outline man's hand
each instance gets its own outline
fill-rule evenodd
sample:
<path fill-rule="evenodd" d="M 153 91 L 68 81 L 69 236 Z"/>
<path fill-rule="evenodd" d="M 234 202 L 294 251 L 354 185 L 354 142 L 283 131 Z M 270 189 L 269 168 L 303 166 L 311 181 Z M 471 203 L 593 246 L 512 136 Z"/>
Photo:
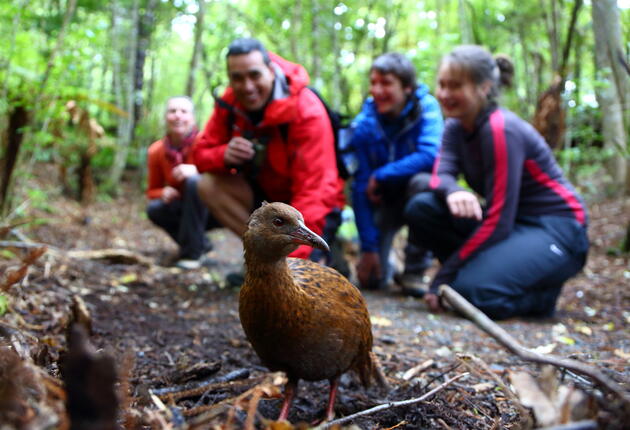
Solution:
<path fill-rule="evenodd" d="M 228 144 L 227 149 L 224 154 L 224 161 L 226 166 L 238 166 L 242 165 L 250 160 L 254 157 L 255 153 L 254 147 L 252 142 L 240 136 L 238 137 L 233 137 Z"/>
<path fill-rule="evenodd" d="M 453 216 L 463 218 L 471 218 L 481 222 L 482 218 L 482 209 L 476 196 L 471 192 L 461 190 L 463 191 L 457 191 L 452 193 L 447 196 L 446 200 L 449 210 Z"/>
<path fill-rule="evenodd" d="M 363 252 L 357 266 L 357 275 L 360 285 L 363 287 L 369 286 L 371 281 L 381 279 L 382 275 L 379 254 L 376 252 Z"/>
<path fill-rule="evenodd" d="M 174 179 L 178 181 L 182 181 L 190 177 L 198 174 L 197 167 L 193 164 L 179 164 L 173 168 L 172 173 Z"/>
<path fill-rule="evenodd" d="M 180 194 L 178 190 L 172 187 L 168 186 L 165 186 L 162 191 L 161 200 L 166 203 L 170 203 L 175 200 L 180 198 Z"/>
<path fill-rule="evenodd" d="M 382 201 L 382 196 L 380 188 L 378 183 L 374 176 L 370 176 L 366 190 L 368 198 L 372 204 L 376 205 L 380 205 Z"/>

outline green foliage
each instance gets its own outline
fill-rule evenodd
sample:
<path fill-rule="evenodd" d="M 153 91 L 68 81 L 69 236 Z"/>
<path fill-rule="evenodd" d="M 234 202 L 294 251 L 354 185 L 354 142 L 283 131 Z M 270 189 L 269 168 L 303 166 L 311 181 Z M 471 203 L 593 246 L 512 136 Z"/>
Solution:
<path fill-rule="evenodd" d="M 515 65 L 515 88 L 505 93 L 502 103 L 525 118 L 531 118 L 537 97 L 553 81 L 552 46 L 545 23 L 547 2 L 532 0 L 516 3 L 505 0 L 467 0 L 462 23 L 456 0 L 384 0 L 326 2 L 322 0 L 235 0 L 231 1 L 205 1 L 205 17 L 202 41 L 205 55 L 200 60 L 193 97 L 199 128 L 205 124 L 214 106 L 211 90 L 226 88 L 224 49 L 236 37 L 253 36 L 262 40 L 269 49 L 306 67 L 312 82 L 333 106 L 350 115 L 356 114 L 368 92 L 368 71 L 374 57 L 386 51 L 400 51 L 409 56 L 418 69 L 418 79 L 433 88 L 437 66 L 442 55 L 462 41 L 462 27 L 469 25 L 475 42 L 483 44 L 492 51 L 511 55 Z M 128 114 L 130 60 L 136 56 L 129 48 L 136 37 L 132 1 L 101 2 L 96 0 L 80 0 L 69 28 L 61 29 L 68 2 L 0 0 L 0 94 L 0 133 L 7 127 L 6 116 L 18 103 L 28 108 L 32 119 L 21 149 L 19 169 L 30 169 L 29 161 L 61 163 L 70 169 L 77 165 L 80 148 L 84 145 L 84 136 L 68 127 L 67 101 L 76 99 L 106 131 L 107 135 L 91 162 L 98 183 L 107 177 L 119 151 L 121 122 Z M 127 167 L 144 169 L 146 146 L 163 135 L 164 104 L 167 98 L 185 91 L 193 45 L 195 16 L 200 0 L 180 0 L 172 2 L 157 1 L 146 54 L 143 91 L 132 95 L 144 103 L 127 158 Z M 568 76 L 579 90 L 569 95 L 566 102 L 573 103 L 571 134 L 580 147 L 561 156 L 573 172 L 601 162 L 585 148 L 600 141 L 598 111 L 583 100 L 592 94 L 598 83 L 592 61 L 593 39 L 588 6 L 584 6 L 577 22 L 577 37 L 582 53 L 570 56 Z M 563 41 L 574 1 L 558 2 L 558 40 Z M 148 10 L 149 0 L 139 0 L 140 17 Z M 65 38 L 52 62 L 50 58 L 62 33 Z M 627 22 L 630 10 L 621 10 L 621 22 Z M 41 83 L 50 63 L 50 74 L 43 90 Z"/>
<path fill-rule="evenodd" d="M 2 316 L 7 312 L 9 308 L 9 304 L 8 297 L 4 294 L 0 293 L 0 316 Z"/>
<path fill-rule="evenodd" d="M 571 181 L 588 200 L 596 200 L 614 195 L 616 190 L 611 182 L 611 178 L 606 172 L 605 166 L 607 162 L 616 156 L 615 149 L 597 147 L 586 144 L 580 144 L 576 146 L 558 151 L 556 156 L 565 173 Z"/>
<path fill-rule="evenodd" d="M 31 207 L 41 210 L 48 213 L 55 213 L 55 209 L 50 203 L 49 195 L 46 191 L 39 189 L 31 189 L 27 191 L 28 198 L 30 199 Z"/>

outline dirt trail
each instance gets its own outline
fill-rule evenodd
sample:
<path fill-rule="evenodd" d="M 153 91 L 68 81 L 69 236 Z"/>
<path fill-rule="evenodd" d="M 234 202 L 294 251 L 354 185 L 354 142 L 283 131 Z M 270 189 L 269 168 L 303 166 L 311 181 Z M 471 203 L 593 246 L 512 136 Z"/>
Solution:
<path fill-rule="evenodd" d="M 125 358 L 134 364 L 129 381 L 134 396 L 140 397 L 146 389 L 177 385 L 177 374 L 197 363 L 213 363 L 217 377 L 242 368 L 247 370 L 251 381 L 211 391 L 199 402 L 199 396 L 175 401 L 177 414 L 202 405 L 214 405 L 250 388 L 266 373 L 244 337 L 238 320 L 237 291 L 224 287 L 224 274 L 238 268 L 242 261 L 240 241 L 225 230 L 211 233 L 216 249 L 210 254 L 216 264 L 200 270 L 184 271 L 164 266 L 176 250 L 165 234 L 152 227 L 142 214 L 143 198 L 96 204 L 86 211 L 68 200 L 55 199 L 53 214 L 41 213 L 48 222 L 25 233 L 34 241 L 47 243 L 61 250 L 123 248 L 152 259 L 156 265 L 123 264 L 48 255 L 32 267 L 27 283 L 9 289 L 14 311 L 2 316 L 4 322 L 20 328 L 48 346 L 42 366 L 53 376 L 59 376 L 58 359 L 66 346 L 65 331 L 72 294 L 81 296 L 93 316 L 94 345 L 110 350 L 120 364 Z M 524 370 L 538 376 L 540 368 L 517 359 L 468 321 L 451 314 L 435 315 L 428 313 L 422 301 L 391 292 L 365 292 L 373 322 L 375 349 L 395 390 L 388 394 L 363 390 L 352 376 L 343 377 L 336 412 L 341 417 L 373 406 L 385 400 L 402 400 L 417 397 L 450 377 L 468 370 L 472 374 L 439 393 L 430 401 L 410 406 L 390 409 L 353 421 L 361 428 L 474 428 L 517 428 L 522 418 L 517 404 L 497 384 L 497 380 L 507 383 L 509 371 Z M 630 349 L 630 303 L 628 257 L 608 255 L 608 249 L 617 245 L 627 221 L 621 201 L 591 206 L 593 248 L 585 271 L 566 285 L 560 299 L 558 316 L 546 321 L 509 320 L 500 324 L 527 347 L 539 348 L 596 365 L 628 389 Z M 324 412 L 328 383 L 303 383 L 289 418 L 292 422 L 312 420 Z M 606 429 L 622 425 L 616 412 L 586 380 L 567 373 L 563 377 L 599 397 L 599 412 L 591 413 Z M 259 410 L 263 417 L 276 418 L 281 399 L 260 401 Z M 406 380 L 405 372 L 432 359 L 432 364 Z M 16 258 L 0 259 L 0 272 L 16 267 Z M 225 423 L 226 414 L 219 414 L 212 423 Z M 140 411 L 144 407 L 139 400 L 129 406 Z M 238 413 L 235 420 L 244 420 L 247 412 Z"/>

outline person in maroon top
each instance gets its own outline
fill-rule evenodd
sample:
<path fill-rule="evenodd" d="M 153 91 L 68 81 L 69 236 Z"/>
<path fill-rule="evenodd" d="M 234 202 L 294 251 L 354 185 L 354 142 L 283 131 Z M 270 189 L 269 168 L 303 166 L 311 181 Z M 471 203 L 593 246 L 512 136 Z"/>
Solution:
<path fill-rule="evenodd" d="M 212 215 L 220 224 L 240 236 L 245 232 L 249 216 L 264 200 L 284 202 L 293 206 L 303 214 L 306 226 L 327 240 L 326 232 L 332 230 L 327 223 L 338 223 L 345 200 L 343 192 L 344 181 L 339 177 L 335 154 L 333 129 L 325 107 L 316 94 L 308 88 L 309 76 L 304 67 L 267 51 L 260 41 L 249 38 L 235 39 L 229 46 L 226 57 L 229 86 L 221 97 L 216 99 L 216 105 L 211 117 L 197 140 L 194 151 L 195 164 L 201 173 L 198 192 Z M 311 248 L 302 244 L 290 257 L 314 259 Z"/>
<path fill-rule="evenodd" d="M 405 209 L 405 216 L 419 243 L 433 251 L 442 264 L 432 282 L 425 300 L 432 310 L 440 310 L 440 303 L 436 294 L 440 284 L 448 284 L 492 318 L 501 319 L 516 316 L 552 316 L 563 283 L 584 267 L 588 248 L 586 208 L 581 198 L 563 174 L 542 136 L 528 123 L 513 113 L 497 105 L 499 85 L 510 84 L 513 66 L 507 57 L 494 57 L 480 46 L 460 46 L 444 57 L 439 68 L 436 94 L 446 119 L 441 151 L 435 164 L 429 192 L 418 195 L 409 202 Z M 461 173 L 469 188 L 464 188 L 457 182 Z"/>
<path fill-rule="evenodd" d="M 192 146 L 198 133 L 194 116 L 194 107 L 192 101 L 185 95 L 168 98 L 165 115 L 166 135 L 161 139 L 151 144 L 147 154 L 148 180 L 146 194 L 149 200 L 147 208 L 147 216 L 156 225 L 164 229 L 179 246 L 178 260 L 175 264 L 180 268 L 191 269 L 200 267 L 202 257 L 211 247 L 210 240 L 204 235 L 209 223 L 208 211 L 198 197 L 197 186 L 199 175 L 197 169 L 192 160 Z"/>

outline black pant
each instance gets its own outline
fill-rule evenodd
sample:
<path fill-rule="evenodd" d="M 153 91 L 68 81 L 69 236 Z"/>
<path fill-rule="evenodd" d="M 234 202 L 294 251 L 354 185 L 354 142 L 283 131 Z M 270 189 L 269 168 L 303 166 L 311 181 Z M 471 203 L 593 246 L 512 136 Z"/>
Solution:
<path fill-rule="evenodd" d="M 473 256 L 459 271 L 451 287 L 493 319 L 501 319 L 517 316 L 537 316 L 544 317 L 553 315 L 557 298 L 564 282 L 579 271 L 584 266 L 588 249 L 588 240 L 585 227 L 572 218 L 557 216 L 541 216 L 537 217 L 518 217 L 508 237 Z M 429 192 L 417 195 L 406 205 L 405 216 L 419 243 L 433 251 L 435 256 L 442 262 L 459 249 L 480 223 L 476 221 L 452 217 L 444 201 L 433 193 Z"/>
<path fill-rule="evenodd" d="M 385 289 L 392 279 L 395 269 L 390 262 L 390 255 L 394 239 L 399 230 L 406 224 L 403 214 L 406 203 L 411 197 L 427 189 L 431 175 L 425 172 L 416 174 L 412 177 L 406 187 L 401 190 L 399 186 L 381 186 L 384 204 L 373 207 L 374 221 L 379 230 L 379 257 L 383 276 L 377 281 L 379 289 Z M 407 241 L 404 251 L 404 272 L 421 276 L 432 263 L 432 255 L 421 243 L 416 240 L 414 231 L 409 229 Z"/>
<path fill-rule="evenodd" d="M 208 211 L 206 207 L 201 201 L 197 192 L 198 174 L 187 179 L 184 184 L 182 197 L 170 203 L 166 203 L 159 199 L 154 199 L 149 202 L 147 209 L 147 215 L 152 222 L 166 231 L 179 246 L 179 258 L 197 259 L 212 246 L 204 233 L 210 227 Z"/>

